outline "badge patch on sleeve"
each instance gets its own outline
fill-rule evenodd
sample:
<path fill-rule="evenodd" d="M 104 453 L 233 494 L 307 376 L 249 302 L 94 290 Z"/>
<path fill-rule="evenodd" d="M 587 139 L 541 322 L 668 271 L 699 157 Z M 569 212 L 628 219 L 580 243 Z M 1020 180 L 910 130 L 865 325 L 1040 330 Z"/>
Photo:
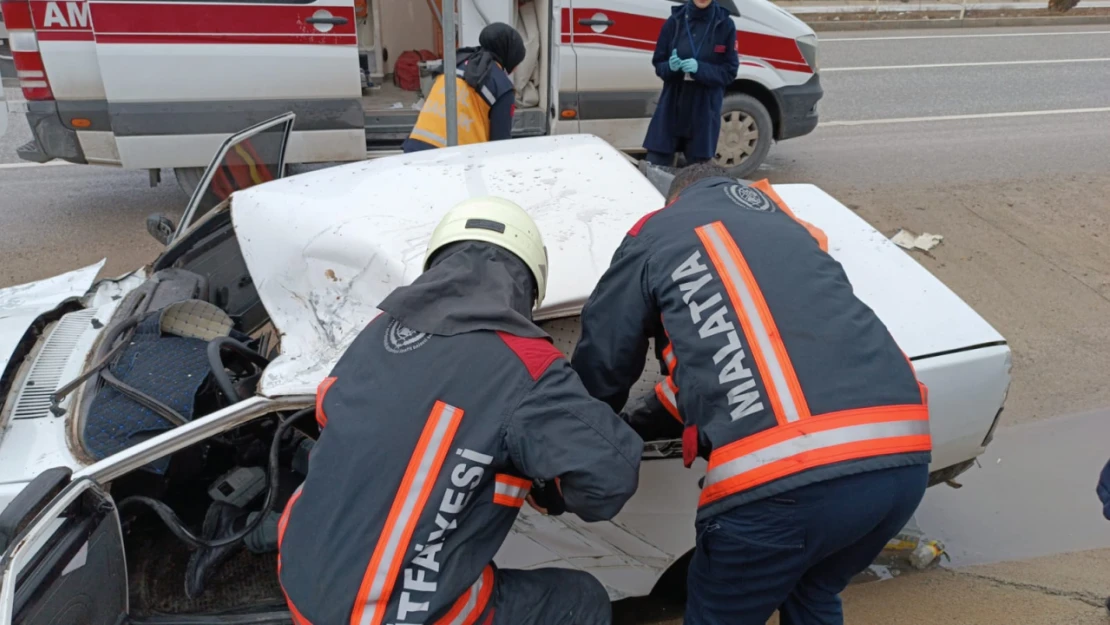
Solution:
<path fill-rule="evenodd" d="M 386 330 L 383 341 L 383 345 L 387 352 L 394 354 L 400 354 L 412 351 L 422 346 L 430 340 L 432 335 L 415 331 L 402 325 L 398 320 L 394 319 L 390 323 Z"/>
<path fill-rule="evenodd" d="M 764 194 L 758 190 L 744 185 L 732 185 L 725 188 L 725 194 L 732 202 L 745 209 L 763 212 L 775 212 L 776 209 L 772 201 Z"/>
<path fill-rule="evenodd" d="M 714 48 L 714 52 L 718 54 L 720 54 L 725 53 L 726 49 L 726 45 L 716 45 Z"/>

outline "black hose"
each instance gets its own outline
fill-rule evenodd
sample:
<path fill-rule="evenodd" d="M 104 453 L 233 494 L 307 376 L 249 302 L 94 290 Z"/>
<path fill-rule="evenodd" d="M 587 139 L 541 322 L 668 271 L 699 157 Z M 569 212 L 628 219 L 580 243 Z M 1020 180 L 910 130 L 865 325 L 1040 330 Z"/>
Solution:
<path fill-rule="evenodd" d="M 135 402 L 161 416 L 177 426 L 185 425 L 189 420 L 169 406 L 155 398 L 121 381 L 112 373 L 110 368 L 105 368 L 100 375 L 104 382 Z"/>
<path fill-rule="evenodd" d="M 198 537 L 189 530 L 171 508 L 162 502 L 143 496 L 134 496 L 126 498 L 117 505 L 120 509 L 133 503 L 141 503 L 152 509 L 162 520 L 173 534 L 188 545 L 198 548 L 217 548 L 227 546 L 242 541 L 261 524 L 265 517 L 275 505 L 279 484 L 279 460 L 282 437 L 293 423 L 307 415 L 315 412 L 315 407 L 309 407 L 296 412 L 277 426 L 270 450 L 268 469 L 268 489 L 263 506 L 254 520 L 249 522 L 240 532 L 225 538 L 209 541 Z"/>
<path fill-rule="evenodd" d="M 226 348 L 247 358 L 253 363 L 263 369 L 269 364 L 268 360 L 233 338 L 224 336 L 216 338 L 208 343 L 207 350 L 208 361 L 214 378 L 223 393 L 231 404 L 242 401 L 223 365 L 221 351 Z"/>

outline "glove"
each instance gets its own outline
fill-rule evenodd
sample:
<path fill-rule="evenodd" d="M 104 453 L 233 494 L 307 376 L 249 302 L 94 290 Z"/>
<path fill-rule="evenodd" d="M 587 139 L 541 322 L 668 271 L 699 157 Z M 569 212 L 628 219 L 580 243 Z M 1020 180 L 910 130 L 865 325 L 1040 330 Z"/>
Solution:
<path fill-rule="evenodd" d="M 556 516 L 563 514 L 567 509 L 557 481 L 534 480 L 532 489 L 528 497 L 530 505 L 545 515 Z"/>
<path fill-rule="evenodd" d="M 631 398 L 618 416 L 624 421 L 645 441 L 656 441 L 677 439 L 682 436 L 683 426 L 666 411 L 653 391 L 640 396 Z"/>
<path fill-rule="evenodd" d="M 692 58 L 691 59 L 681 60 L 681 68 L 683 72 L 690 74 L 696 74 L 698 71 L 698 61 Z"/>
<path fill-rule="evenodd" d="M 677 50 L 673 50 L 671 56 L 669 60 L 669 67 L 671 71 L 678 71 L 683 64 L 682 58 L 681 60 L 677 54 Z"/>

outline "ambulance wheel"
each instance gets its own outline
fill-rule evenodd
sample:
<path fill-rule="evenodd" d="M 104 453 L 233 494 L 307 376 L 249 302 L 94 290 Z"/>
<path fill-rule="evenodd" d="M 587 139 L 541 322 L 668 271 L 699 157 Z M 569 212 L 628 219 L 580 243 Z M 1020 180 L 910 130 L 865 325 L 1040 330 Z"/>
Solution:
<path fill-rule="evenodd" d="M 202 177 L 206 169 L 201 167 L 189 167 L 185 168 L 174 168 L 175 177 L 180 188 L 187 196 L 191 197 L 199 184 Z"/>
<path fill-rule="evenodd" d="M 745 94 L 736 93 L 728 95 L 724 98 L 722 109 L 722 122 L 715 163 L 729 171 L 731 176 L 738 178 L 746 178 L 756 171 L 766 157 L 773 139 L 773 123 L 769 113 L 762 103 L 755 98 Z"/>

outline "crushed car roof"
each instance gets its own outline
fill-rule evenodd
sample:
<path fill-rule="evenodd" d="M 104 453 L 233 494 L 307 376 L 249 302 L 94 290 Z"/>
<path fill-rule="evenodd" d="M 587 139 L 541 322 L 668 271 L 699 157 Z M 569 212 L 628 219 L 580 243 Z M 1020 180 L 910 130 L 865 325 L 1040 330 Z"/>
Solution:
<path fill-rule="evenodd" d="M 392 289 L 410 282 L 420 273 L 427 241 L 436 223 L 451 206 L 470 197 L 497 195 L 518 202 L 536 219 L 548 247 L 550 266 L 548 297 L 537 319 L 575 315 L 591 292 L 628 229 L 645 214 L 663 206 L 663 197 L 626 157 L 599 138 L 584 134 L 517 140 L 421 152 L 325 169 L 261 185 L 232 196 L 232 217 L 243 254 L 261 299 L 282 337 L 282 355 L 267 368 L 259 392 L 270 397 L 313 392 L 357 333 L 380 312 L 375 307 Z M 1003 340 L 1000 335 L 938 280 L 842 204 L 812 185 L 776 185 L 776 190 L 798 215 L 827 231 L 831 252 L 845 267 L 860 297 L 877 311 L 908 355 L 919 356 Z"/>

